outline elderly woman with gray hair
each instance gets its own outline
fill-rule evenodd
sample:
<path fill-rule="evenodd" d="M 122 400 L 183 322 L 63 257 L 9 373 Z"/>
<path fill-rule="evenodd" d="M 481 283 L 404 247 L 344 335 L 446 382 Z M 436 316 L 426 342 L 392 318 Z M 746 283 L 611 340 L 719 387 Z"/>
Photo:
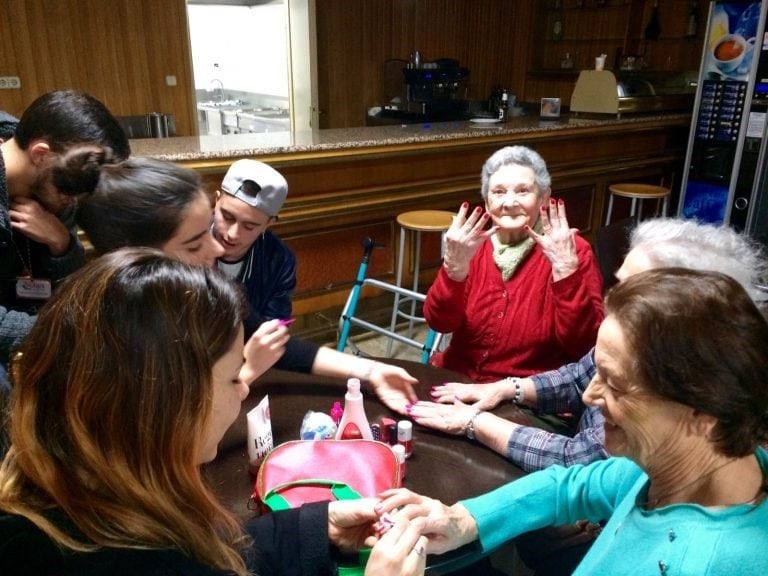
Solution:
<path fill-rule="evenodd" d="M 593 346 L 599 325 L 603 317 L 601 276 L 591 246 L 568 225 L 563 201 L 551 198 L 551 179 L 544 160 L 538 153 L 522 145 L 499 149 L 484 164 L 481 174 L 481 193 L 485 205 L 471 210 L 467 202 L 463 203 L 445 236 L 445 252 L 443 265 L 428 293 L 424 307 L 424 315 L 430 326 L 440 332 L 453 334 L 447 350 L 433 356 L 432 363 L 465 374 L 476 382 L 492 382 L 507 376 L 528 376 L 576 360 Z"/>

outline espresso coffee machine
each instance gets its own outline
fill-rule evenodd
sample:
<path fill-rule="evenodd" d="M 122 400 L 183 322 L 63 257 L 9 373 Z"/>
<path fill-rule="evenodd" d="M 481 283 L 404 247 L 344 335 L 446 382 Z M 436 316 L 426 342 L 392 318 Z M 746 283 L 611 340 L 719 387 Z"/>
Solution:
<path fill-rule="evenodd" d="M 389 66 L 399 66 L 402 74 L 402 82 L 401 86 L 404 90 L 404 98 L 397 98 L 398 103 L 385 105 L 379 114 L 380 118 L 391 118 L 406 122 L 443 121 L 463 120 L 469 117 L 466 95 L 466 80 L 469 76 L 469 69 L 460 66 L 458 60 L 445 58 L 425 62 L 412 57 L 410 61 L 388 61 Z"/>

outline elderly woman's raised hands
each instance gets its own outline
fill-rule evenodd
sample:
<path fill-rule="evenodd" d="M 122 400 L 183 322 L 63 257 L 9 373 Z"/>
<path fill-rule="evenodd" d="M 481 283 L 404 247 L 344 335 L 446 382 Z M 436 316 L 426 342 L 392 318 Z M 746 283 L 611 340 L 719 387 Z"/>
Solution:
<path fill-rule="evenodd" d="M 444 238 L 445 249 L 444 258 L 444 267 L 449 277 L 456 281 L 464 281 L 468 274 L 470 261 L 480 247 L 488 237 L 495 233 L 498 227 L 493 225 L 489 230 L 484 229 L 490 217 L 481 207 L 477 207 L 468 214 L 469 204 L 465 201 L 460 208 Z"/>
<path fill-rule="evenodd" d="M 562 280 L 575 272 L 578 268 L 578 255 L 576 250 L 575 235 L 579 229 L 569 227 L 566 215 L 564 201 L 551 199 L 548 206 L 542 205 L 540 216 L 542 222 L 543 234 L 539 235 L 531 227 L 526 227 L 526 232 L 542 249 L 552 266 L 553 281 Z"/>

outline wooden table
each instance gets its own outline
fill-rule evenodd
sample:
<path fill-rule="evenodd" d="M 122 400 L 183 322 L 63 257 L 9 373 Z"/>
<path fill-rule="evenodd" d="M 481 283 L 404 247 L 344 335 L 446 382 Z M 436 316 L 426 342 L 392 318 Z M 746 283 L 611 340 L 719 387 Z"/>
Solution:
<path fill-rule="evenodd" d="M 206 477 L 222 502 L 243 521 L 256 514 L 248 506 L 254 480 L 248 469 L 246 413 L 265 396 L 269 395 L 274 445 L 299 438 L 300 423 L 307 411 L 329 412 L 335 400 L 342 402 L 346 387 L 345 380 L 282 371 L 273 369 L 264 374 L 253 386 L 238 419 L 222 440 L 217 458 L 204 469 Z M 464 437 L 454 436 L 416 426 L 413 433 L 413 455 L 408 460 L 404 486 L 416 492 L 436 498 L 448 504 L 484 493 L 523 475 L 523 471 L 493 451 Z M 416 389 L 420 398 L 428 400 L 430 387 L 449 381 L 468 381 L 465 377 L 444 369 L 405 360 L 387 360 L 406 369 L 420 381 Z M 481 556 L 476 547 L 470 546 L 445 555 L 430 557 L 428 567 L 429 574 L 442 574 L 477 560 Z M 376 422 L 383 416 L 402 419 L 379 402 L 371 388 L 364 386 L 365 408 L 370 422 Z M 545 424 L 510 403 L 493 412 L 520 423 L 541 426 Z"/>

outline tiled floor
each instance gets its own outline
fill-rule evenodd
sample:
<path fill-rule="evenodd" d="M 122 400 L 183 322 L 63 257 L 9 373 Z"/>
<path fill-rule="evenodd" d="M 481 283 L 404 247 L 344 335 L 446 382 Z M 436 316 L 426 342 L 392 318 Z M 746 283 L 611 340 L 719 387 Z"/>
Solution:
<path fill-rule="evenodd" d="M 371 332 L 361 333 L 358 328 L 354 335 L 349 338 L 345 351 L 367 357 L 377 357 L 382 358 L 387 357 L 386 351 L 391 338 Z M 419 361 L 421 357 L 421 350 L 392 339 L 391 357 Z M 422 343 L 426 335 L 426 326 L 422 323 L 415 325 L 411 338 Z M 399 334 L 407 336 L 407 323 L 397 329 Z M 336 342 L 327 345 L 335 346 Z"/>

